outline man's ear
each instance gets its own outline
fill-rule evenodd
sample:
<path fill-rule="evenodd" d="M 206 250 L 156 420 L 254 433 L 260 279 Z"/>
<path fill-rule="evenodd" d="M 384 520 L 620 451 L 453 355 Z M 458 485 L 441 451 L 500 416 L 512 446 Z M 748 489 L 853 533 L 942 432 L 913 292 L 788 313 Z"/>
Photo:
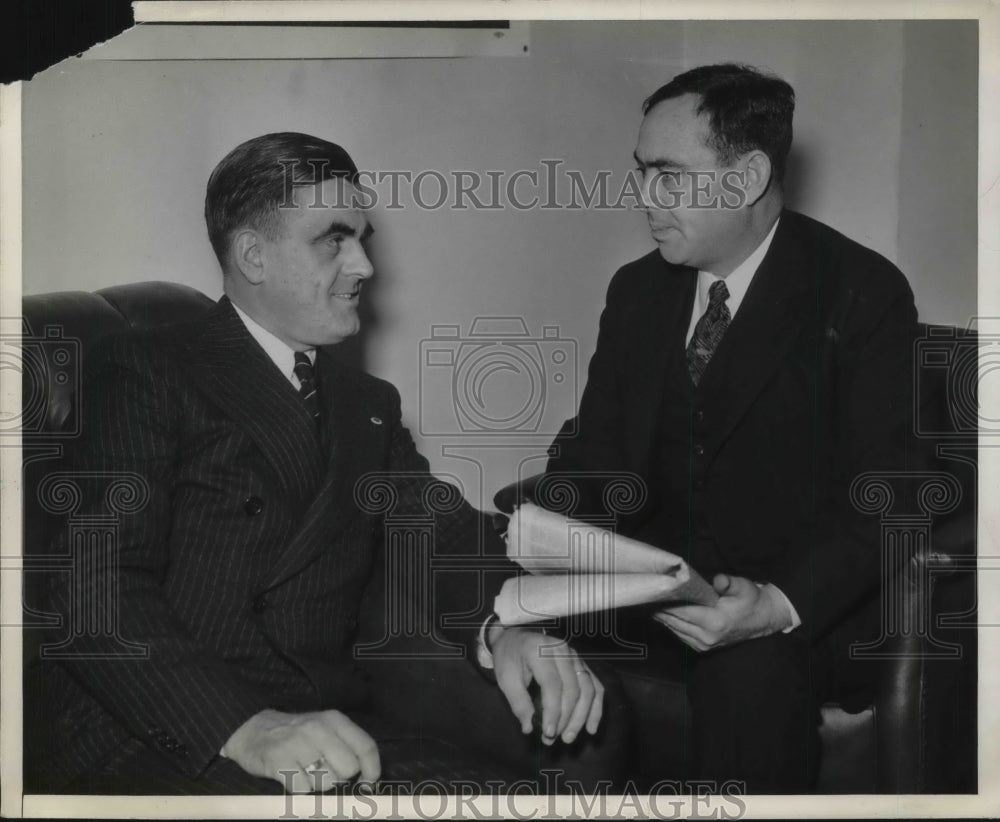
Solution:
<path fill-rule="evenodd" d="M 746 155 L 746 180 L 744 189 L 747 205 L 753 205 L 764 195 L 770 186 L 772 174 L 772 168 L 770 159 L 764 151 L 755 150 Z"/>
<path fill-rule="evenodd" d="M 264 270 L 259 235 L 253 229 L 243 229 L 236 233 L 232 241 L 233 259 L 238 270 L 247 281 L 254 285 L 260 284 L 264 278 Z"/>

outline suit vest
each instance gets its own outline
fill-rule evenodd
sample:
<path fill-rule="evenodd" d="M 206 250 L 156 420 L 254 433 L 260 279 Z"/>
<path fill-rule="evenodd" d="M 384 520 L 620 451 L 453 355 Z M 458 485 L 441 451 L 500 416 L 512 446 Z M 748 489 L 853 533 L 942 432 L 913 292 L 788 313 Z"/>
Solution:
<path fill-rule="evenodd" d="M 652 473 L 651 501 L 655 511 L 653 515 L 664 547 L 683 557 L 704 575 L 710 575 L 722 569 L 723 563 L 709 523 L 705 496 L 709 467 L 701 455 L 710 430 L 712 415 L 703 405 L 702 392 L 692 383 L 685 358 L 671 356 L 668 360 L 663 406 L 659 419 L 657 458 Z"/>

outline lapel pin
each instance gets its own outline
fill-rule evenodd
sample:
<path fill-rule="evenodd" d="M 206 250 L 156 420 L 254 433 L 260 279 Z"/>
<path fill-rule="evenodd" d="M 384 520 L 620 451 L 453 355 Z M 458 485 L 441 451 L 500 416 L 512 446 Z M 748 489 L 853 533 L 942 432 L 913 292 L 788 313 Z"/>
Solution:
<path fill-rule="evenodd" d="M 376 425 L 382 425 L 383 423 L 382 419 L 376 416 L 372 416 L 370 419 L 371 422 Z"/>

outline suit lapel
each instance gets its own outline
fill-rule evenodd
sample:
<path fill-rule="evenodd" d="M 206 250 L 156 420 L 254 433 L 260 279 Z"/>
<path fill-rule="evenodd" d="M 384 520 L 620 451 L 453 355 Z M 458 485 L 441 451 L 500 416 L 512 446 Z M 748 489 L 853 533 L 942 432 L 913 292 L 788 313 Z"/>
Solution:
<path fill-rule="evenodd" d="M 364 425 L 364 402 L 366 395 L 354 372 L 339 366 L 328 350 L 322 348 L 317 351 L 316 368 L 323 411 L 323 425 L 328 445 L 323 479 L 302 519 L 300 527 L 281 554 L 271 565 L 261 585 L 261 590 L 279 585 L 300 571 L 334 543 L 341 531 L 356 514 L 353 483 L 364 470 L 365 456 L 384 452 L 376 441 L 381 430 L 372 424 Z"/>
<path fill-rule="evenodd" d="M 212 402 L 246 431 L 275 470 L 287 494 L 293 499 L 310 496 L 322 479 L 325 461 L 317 440 L 314 424 L 294 388 L 250 335 L 229 301 L 225 296 L 209 313 L 201 325 L 201 332 L 183 343 L 188 353 L 188 366 L 195 381 Z"/>
<path fill-rule="evenodd" d="M 795 215 L 785 212 L 769 249 L 756 274 L 737 314 L 718 347 L 700 383 L 701 404 L 711 409 L 714 421 L 712 441 L 705 446 L 714 451 L 726 439 L 779 366 L 786 352 L 796 341 L 809 315 L 813 299 L 812 278 L 807 255 L 795 227 Z"/>
<path fill-rule="evenodd" d="M 629 424 L 629 438 L 632 462 L 643 476 L 648 476 L 658 452 L 655 446 L 662 421 L 665 395 L 670 381 L 669 376 L 677 371 L 677 359 L 684 359 L 685 337 L 693 305 L 697 278 L 696 269 L 669 265 L 657 254 L 650 262 L 656 268 L 652 277 L 653 291 L 639 303 L 644 316 L 635 319 L 634 328 L 642 335 L 634 350 L 649 353 L 635 358 L 632 385 L 641 386 L 642 395 L 628 405 L 634 415 Z"/>

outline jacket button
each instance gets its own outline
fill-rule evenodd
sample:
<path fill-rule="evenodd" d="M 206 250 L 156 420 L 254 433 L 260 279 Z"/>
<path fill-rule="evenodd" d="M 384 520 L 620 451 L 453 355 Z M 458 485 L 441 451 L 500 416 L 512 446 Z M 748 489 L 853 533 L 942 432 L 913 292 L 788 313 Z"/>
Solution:
<path fill-rule="evenodd" d="M 703 410 L 699 410 L 695 412 L 695 417 L 698 422 L 700 422 L 704 421 L 704 419 L 705 415 Z"/>
<path fill-rule="evenodd" d="M 693 449 L 694 455 L 700 456 L 704 454 L 704 447 L 700 444 L 696 444 Z"/>
<path fill-rule="evenodd" d="M 244 510 L 247 516 L 256 516 L 262 512 L 264 505 L 263 501 L 258 496 L 248 496 L 243 503 Z"/>
<path fill-rule="evenodd" d="M 251 607 L 254 613 L 260 614 L 267 610 L 268 606 L 267 598 L 263 595 L 258 595 L 253 599 Z"/>

